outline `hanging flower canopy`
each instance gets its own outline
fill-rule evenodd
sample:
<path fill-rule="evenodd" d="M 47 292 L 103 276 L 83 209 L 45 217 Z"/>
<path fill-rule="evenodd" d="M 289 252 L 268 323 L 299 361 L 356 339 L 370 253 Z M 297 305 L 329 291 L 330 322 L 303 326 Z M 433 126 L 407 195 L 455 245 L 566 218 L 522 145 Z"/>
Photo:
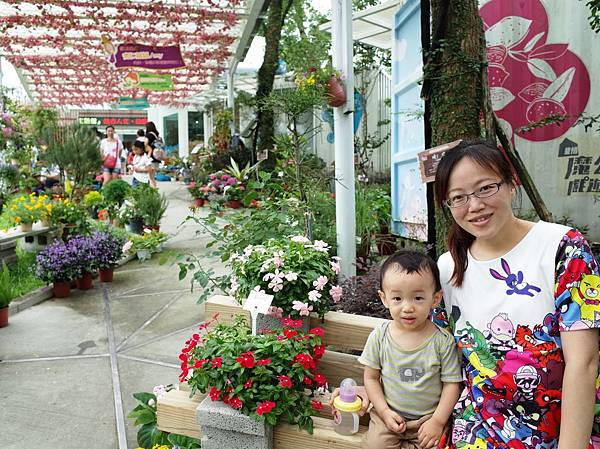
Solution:
<path fill-rule="evenodd" d="M 240 29 L 239 19 L 245 0 L 15 0 L 0 0 L 0 54 L 10 61 L 22 73 L 36 100 L 45 106 L 94 106 L 113 103 L 121 97 L 136 98 L 147 97 L 149 104 L 182 107 L 190 104 L 190 98 L 207 90 L 215 77 L 224 71 Z M 145 51 L 150 54 L 149 58 L 157 58 L 166 47 L 178 47 L 183 61 L 177 68 L 151 67 L 138 62 L 136 66 L 125 67 L 115 62 L 119 57 L 124 61 L 123 52 L 133 46 L 131 59 Z M 163 79 L 165 75 L 170 75 L 169 85 L 158 90 L 143 84 L 127 83 L 127 78 L 148 77 Z"/>

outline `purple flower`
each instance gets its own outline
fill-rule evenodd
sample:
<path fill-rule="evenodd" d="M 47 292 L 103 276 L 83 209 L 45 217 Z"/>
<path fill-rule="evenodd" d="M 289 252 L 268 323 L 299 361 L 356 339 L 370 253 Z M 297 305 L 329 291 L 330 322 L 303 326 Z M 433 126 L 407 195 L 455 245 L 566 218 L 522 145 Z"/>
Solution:
<path fill-rule="evenodd" d="M 96 267 L 100 269 L 106 269 L 111 268 L 122 258 L 122 248 L 125 242 L 125 238 L 121 237 L 109 232 L 96 231 L 91 236 L 91 244 L 93 249 Z"/>

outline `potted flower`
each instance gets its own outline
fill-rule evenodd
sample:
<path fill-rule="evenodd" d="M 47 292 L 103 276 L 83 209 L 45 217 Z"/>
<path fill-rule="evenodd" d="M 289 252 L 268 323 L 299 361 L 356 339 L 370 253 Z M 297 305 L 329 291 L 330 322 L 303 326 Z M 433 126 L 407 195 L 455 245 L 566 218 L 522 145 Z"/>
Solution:
<path fill-rule="evenodd" d="M 305 76 L 296 79 L 296 83 L 300 89 L 316 91 L 327 103 L 330 107 L 338 107 L 343 105 L 347 102 L 347 97 L 341 79 L 341 73 L 335 69 L 330 65 L 325 66 L 327 67 L 319 68 L 312 67 Z"/>
<path fill-rule="evenodd" d="M 121 204 L 124 202 L 132 187 L 125 181 L 121 179 L 115 179 L 106 184 L 103 188 L 101 192 L 107 204 L 107 210 L 110 217 L 113 221 L 116 217 L 117 211 Z"/>
<path fill-rule="evenodd" d="M 94 243 L 91 237 L 78 235 L 71 238 L 67 243 L 67 250 L 76 257 L 76 269 L 77 273 L 75 277 L 75 281 L 78 289 L 85 290 L 92 288 L 92 273 L 97 270 Z"/>
<path fill-rule="evenodd" d="M 122 247 L 125 242 L 125 238 L 119 236 L 111 232 L 103 231 L 96 231 L 91 236 L 92 244 L 94 248 L 95 264 L 99 271 L 100 281 L 103 282 L 112 282 L 113 279 L 114 267 L 121 258 L 122 256 Z"/>
<path fill-rule="evenodd" d="M 267 322 L 258 326 L 263 327 L 274 318 L 281 319 L 282 317 L 305 318 L 307 323 L 311 312 L 322 318 L 330 309 L 333 303 L 339 301 L 342 296 L 342 288 L 336 284 L 337 275 L 340 271 L 339 258 L 329 256 L 329 245 L 322 241 L 312 242 L 304 236 L 297 236 L 287 239 L 270 240 L 263 245 L 245 247 L 242 253 L 237 253 L 232 256 L 229 263 L 233 271 L 230 292 L 240 300 L 247 297 L 252 290 L 262 291 L 274 296 L 270 312 L 271 319 L 266 318 Z"/>
<path fill-rule="evenodd" d="M 157 189 L 149 187 L 144 189 L 144 193 L 137 198 L 137 206 L 144 222 L 144 227 L 152 229 L 159 230 L 160 226 L 160 222 L 165 213 L 168 206 L 168 201 L 165 195 L 160 193 Z"/>
<path fill-rule="evenodd" d="M 18 226 L 22 232 L 28 232 L 32 230 L 33 223 L 40 220 L 47 215 L 48 211 L 47 207 L 47 197 L 40 197 L 33 193 L 26 195 L 19 195 L 11 199 L 5 208 L 4 214 L 11 225 Z"/>
<path fill-rule="evenodd" d="M 126 199 L 118 209 L 116 217 L 118 218 L 119 222 L 125 224 L 125 229 L 129 232 L 136 234 L 140 234 L 143 230 L 143 220 L 142 215 L 138 208 L 133 199 Z"/>
<path fill-rule="evenodd" d="M 225 206 L 230 208 L 237 209 L 242 206 L 242 200 L 245 190 L 245 186 L 234 178 L 229 178 L 236 181 L 225 186 L 223 191 L 226 201 Z"/>
<path fill-rule="evenodd" d="M 208 197 L 207 189 L 203 188 L 207 186 L 199 184 L 195 182 L 191 182 L 187 188 L 193 200 L 193 207 L 202 207 Z"/>
<path fill-rule="evenodd" d="M 286 326 L 278 331 L 252 335 L 243 318 L 239 316 L 233 325 L 218 324 L 203 335 L 195 334 L 187 341 L 179 357 L 181 364 L 180 381 L 187 380 L 193 394 L 198 391 L 208 394 L 212 401 L 222 401 L 240 412 L 257 420 L 264 420 L 267 425 L 274 426 L 282 418 L 312 433 L 313 422 L 311 416 L 323 407 L 321 403 L 312 399 L 312 395 L 304 393 L 306 389 L 315 389 L 327 383 L 325 377 L 316 370 L 316 363 L 326 350 L 322 340 L 324 333 L 321 328 L 314 328 L 304 335 L 295 327 L 301 325 L 289 319 Z M 200 325 L 200 330 L 206 329 L 212 322 Z"/>
<path fill-rule="evenodd" d="M 163 244 L 168 238 L 167 234 L 154 230 L 147 229 L 139 236 L 131 236 L 128 242 L 123 247 L 123 253 L 136 253 L 139 260 L 141 261 L 150 259 L 152 254 L 161 250 Z"/>
<path fill-rule="evenodd" d="M 9 307 L 10 302 L 17 296 L 16 287 L 11 277 L 10 271 L 4 261 L 2 264 L 2 269 L 0 272 L 0 327 L 4 327 L 8 325 Z"/>
<path fill-rule="evenodd" d="M 50 217 L 51 224 L 59 228 L 58 235 L 64 240 L 73 235 L 81 235 L 88 234 L 90 230 L 90 224 L 88 218 L 88 214 L 85 208 L 81 205 L 66 199 L 58 199 L 52 202 L 52 209 Z"/>
<path fill-rule="evenodd" d="M 53 283 L 53 292 L 55 297 L 59 298 L 68 297 L 70 294 L 70 281 L 78 276 L 78 264 L 77 257 L 68 248 L 64 242 L 59 239 L 47 245 L 35 258 L 37 263 L 36 272 L 37 277 L 46 282 Z"/>
<path fill-rule="evenodd" d="M 104 203 L 104 199 L 101 193 L 93 190 L 85 194 L 83 198 L 83 202 L 89 212 L 91 217 L 95 219 L 98 218 L 98 212 L 102 207 Z"/>

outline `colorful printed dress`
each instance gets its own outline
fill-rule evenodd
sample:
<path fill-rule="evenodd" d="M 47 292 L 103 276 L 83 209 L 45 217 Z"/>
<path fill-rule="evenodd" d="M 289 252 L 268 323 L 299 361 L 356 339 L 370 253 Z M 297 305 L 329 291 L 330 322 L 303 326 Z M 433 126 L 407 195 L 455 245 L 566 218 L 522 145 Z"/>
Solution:
<path fill-rule="evenodd" d="M 446 312 L 462 355 L 462 363 L 466 384 L 454 412 L 454 423 L 451 438 L 444 447 L 454 449 L 548 449 L 557 447 L 560 422 L 560 405 L 564 363 L 560 340 L 560 332 L 600 327 L 600 278 L 597 264 L 586 241 L 578 231 L 559 225 L 538 221 L 518 245 L 500 258 L 479 262 L 468 254 L 468 264 L 462 288 L 454 288 L 449 284 L 454 265 L 449 253 L 442 255 L 439 262 Z M 596 416 L 591 447 L 600 449 L 600 396 L 596 394 Z"/>

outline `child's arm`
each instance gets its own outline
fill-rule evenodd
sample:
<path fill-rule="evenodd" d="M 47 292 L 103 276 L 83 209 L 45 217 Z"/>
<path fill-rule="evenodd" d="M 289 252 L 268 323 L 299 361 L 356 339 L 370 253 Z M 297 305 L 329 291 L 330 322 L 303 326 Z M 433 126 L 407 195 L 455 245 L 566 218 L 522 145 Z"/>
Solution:
<path fill-rule="evenodd" d="M 398 433 L 403 433 L 406 429 L 406 424 L 404 418 L 390 408 L 386 401 L 380 382 L 380 371 L 366 366 L 364 368 L 364 382 L 367 393 L 375 409 L 390 431 Z"/>
<path fill-rule="evenodd" d="M 444 382 L 442 388 L 440 400 L 431 418 L 422 424 L 418 432 L 419 443 L 423 449 L 428 449 L 437 445 L 447 422 L 459 397 L 461 390 L 461 383 L 457 382 Z"/>

